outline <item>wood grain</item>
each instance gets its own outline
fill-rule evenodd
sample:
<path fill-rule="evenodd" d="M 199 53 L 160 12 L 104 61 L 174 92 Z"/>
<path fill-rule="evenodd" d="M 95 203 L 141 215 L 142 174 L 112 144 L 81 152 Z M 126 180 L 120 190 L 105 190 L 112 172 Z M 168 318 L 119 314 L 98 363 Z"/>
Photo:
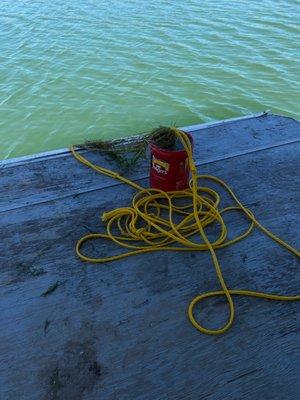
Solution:
<path fill-rule="evenodd" d="M 111 185 L 67 156 L 61 164 L 62 159 L 34 162 L 19 168 L 12 167 L 1 170 L 1 187 L 5 188 L 0 217 L 0 291 L 1 306 L 0 321 L 0 398 L 28 400 L 136 400 L 198 400 L 251 399 L 294 400 L 299 399 L 299 304 L 236 298 L 236 320 L 232 329 L 224 336 L 212 337 L 200 334 L 190 324 L 186 315 L 188 302 L 198 293 L 219 288 L 208 253 L 156 253 L 125 259 L 115 263 L 92 265 L 80 262 L 75 256 L 74 245 L 77 239 L 89 231 L 98 231 L 105 228 L 99 217 L 102 212 L 130 203 L 133 190 L 120 184 Z M 257 139 L 251 134 L 254 120 L 247 121 L 248 128 L 235 126 L 247 139 L 240 155 L 230 156 L 236 149 L 226 143 L 231 134 L 231 128 L 225 126 L 226 135 L 222 137 L 209 136 L 211 149 L 226 148 L 230 157 L 223 155 L 223 159 L 200 165 L 201 173 L 215 175 L 228 182 L 238 195 L 267 227 L 296 247 L 299 242 L 299 180 L 295 173 L 300 170 L 297 144 L 275 145 L 293 139 L 300 124 L 282 117 L 274 117 L 274 127 L 270 116 L 268 122 L 264 131 L 263 120 L 255 121 L 255 129 L 260 126 L 261 135 L 272 136 L 263 139 L 266 149 L 257 151 Z M 292 294 L 298 292 L 299 264 L 295 258 L 256 230 L 247 240 L 218 252 L 225 278 L 231 288 L 242 288 Z M 200 317 L 209 326 L 216 326 L 225 320 L 227 311 L 223 299 L 207 301 Z M 240 232 L 248 224 L 244 217 L 233 213 L 225 218 L 232 236 Z M 90 251 L 104 255 L 119 250 L 108 242 L 100 242 Z M 45 297 L 41 295 L 58 281 L 57 289 Z M 293 126 L 293 133 L 282 133 L 277 124 L 286 132 L 290 122 Z M 53 182 L 56 171 L 59 178 L 57 188 Z M 141 173 L 140 182 L 147 186 L 147 180 Z M 224 193 L 224 205 L 231 203 Z M 196 140 L 201 145 L 202 132 Z M 221 134 L 219 126 L 214 135 Z M 25 176 L 28 182 L 23 186 Z"/>
<path fill-rule="evenodd" d="M 31 204 L 37 204 L 41 202 L 96 190 L 116 184 L 110 178 L 103 176 L 99 180 L 99 175 L 95 172 L 86 170 L 68 154 L 57 158 L 32 160 L 26 164 L 16 165 L 12 164 L 4 165 L 0 168 L 1 188 L 4 195 L 0 197 L 0 211 L 21 207 Z M 194 155 L 198 165 L 255 151 L 266 148 L 296 141 L 299 137 L 299 129 L 298 124 L 294 119 L 271 115 L 265 115 L 260 117 L 228 123 L 223 125 L 209 127 L 201 130 L 193 131 L 192 134 L 199 139 L 195 141 Z M 142 179 L 148 177 L 149 161 L 145 158 L 134 171 L 127 171 L 127 176 L 132 179 Z M 116 167 L 111 160 L 98 153 L 91 153 L 87 156 L 94 162 L 108 168 Z"/>

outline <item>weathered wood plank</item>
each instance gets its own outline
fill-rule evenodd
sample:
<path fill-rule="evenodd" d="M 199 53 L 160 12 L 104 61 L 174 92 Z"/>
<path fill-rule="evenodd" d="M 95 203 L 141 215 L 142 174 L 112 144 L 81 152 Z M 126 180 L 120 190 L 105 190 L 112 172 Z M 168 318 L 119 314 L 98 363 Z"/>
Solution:
<path fill-rule="evenodd" d="M 2 212 L 0 222 L 0 296 L 1 300 L 0 363 L 0 395 L 1 399 L 132 400 L 173 399 L 177 400 L 260 399 L 271 398 L 275 400 L 297 399 L 299 392 L 297 376 L 297 350 L 299 305 L 295 303 L 275 303 L 261 300 L 237 299 L 237 320 L 229 334 L 218 337 L 209 337 L 200 334 L 192 328 L 185 315 L 188 302 L 199 292 L 215 289 L 218 285 L 207 253 L 154 253 L 98 266 L 81 263 L 74 255 L 74 242 L 87 231 L 100 230 L 99 213 L 129 203 L 133 190 L 119 185 L 99 190 L 47 201 L 39 204 Z M 230 183 L 240 197 L 268 227 L 295 246 L 299 242 L 299 232 L 295 213 L 300 204 L 297 198 L 299 183 L 294 175 L 300 162 L 294 145 L 287 145 L 202 165 L 201 172 L 216 175 Z M 257 231 L 250 238 L 236 245 L 218 252 L 226 279 L 230 286 L 284 293 L 296 293 L 299 273 L 297 260 Z M 223 322 L 226 316 L 226 307 L 221 299 L 207 302 L 203 316 L 211 327 Z M 233 214 L 226 219 L 233 232 L 240 232 L 246 222 L 243 217 Z M 100 242 L 96 250 L 106 254 L 117 249 L 108 243 Z M 44 297 L 40 295 L 58 280 L 59 286 L 53 293 Z M 87 176 L 93 173 L 82 166 L 83 173 Z"/>
<path fill-rule="evenodd" d="M 0 198 L 0 211 L 21 207 L 30 204 L 34 204 L 87 191 L 98 190 L 116 183 L 107 177 L 100 177 L 94 172 L 87 174 L 85 169 L 75 160 L 67 154 L 62 157 L 35 161 L 19 165 L 4 165 L 0 170 L 0 184 L 2 196 Z M 258 118 L 232 122 L 222 125 L 209 127 L 192 132 L 194 136 L 199 138 L 195 143 L 194 157 L 200 165 L 215 160 L 231 157 L 272 146 L 277 146 L 283 143 L 292 142 L 299 139 L 299 125 L 294 119 L 273 115 L 265 115 Z M 148 176 L 148 161 L 144 160 L 137 169 L 127 174 L 131 179 L 142 179 Z M 96 153 L 88 155 L 91 160 L 105 167 L 112 168 L 112 161 Z"/>

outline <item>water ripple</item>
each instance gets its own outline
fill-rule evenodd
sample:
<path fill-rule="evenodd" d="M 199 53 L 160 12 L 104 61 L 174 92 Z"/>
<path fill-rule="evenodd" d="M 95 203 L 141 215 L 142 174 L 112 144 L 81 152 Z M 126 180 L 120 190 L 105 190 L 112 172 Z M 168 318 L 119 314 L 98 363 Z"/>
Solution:
<path fill-rule="evenodd" d="M 0 0 L 0 129 L 0 158 L 4 158 L 57 148 L 88 139 L 119 137 L 150 129 L 159 124 L 172 124 L 185 125 L 231 117 L 271 108 L 276 112 L 299 117 L 299 65 L 300 39 L 299 2 L 292 0 L 259 0 L 230 2 L 226 0 L 210 1 L 188 0 L 183 2 L 138 0 L 101 2 L 91 0 L 55 1 Z"/>

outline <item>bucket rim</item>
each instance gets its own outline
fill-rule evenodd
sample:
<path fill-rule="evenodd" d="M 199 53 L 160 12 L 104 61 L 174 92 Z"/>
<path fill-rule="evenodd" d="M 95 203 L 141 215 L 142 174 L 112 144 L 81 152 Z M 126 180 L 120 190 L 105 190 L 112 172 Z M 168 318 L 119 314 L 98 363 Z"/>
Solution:
<path fill-rule="evenodd" d="M 185 149 L 179 150 L 174 150 L 164 149 L 160 147 L 151 141 L 150 142 L 150 148 L 152 149 L 156 149 L 166 154 L 170 154 L 170 153 L 179 155 L 183 155 L 187 154 L 187 153 Z M 192 147 L 193 149 L 193 139 L 192 135 L 188 132 L 182 131 L 183 132 L 189 137 Z"/>

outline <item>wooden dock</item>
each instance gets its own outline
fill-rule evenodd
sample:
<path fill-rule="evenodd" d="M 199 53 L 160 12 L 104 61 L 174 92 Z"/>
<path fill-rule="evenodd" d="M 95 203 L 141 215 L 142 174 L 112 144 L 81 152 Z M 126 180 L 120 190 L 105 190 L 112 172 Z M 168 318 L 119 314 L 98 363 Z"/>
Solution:
<path fill-rule="evenodd" d="M 299 303 L 273 302 L 257 299 L 235 298 L 236 318 L 232 329 L 224 335 L 216 337 L 203 335 L 194 329 L 187 318 L 187 306 L 193 297 L 202 292 L 219 288 L 209 253 L 151 253 L 101 265 L 82 263 L 75 255 L 74 247 L 77 240 L 88 232 L 103 231 L 105 225 L 100 219 L 101 213 L 130 203 L 134 190 L 80 165 L 66 150 L 1 162 L 0 168 L 0 298 L 1 302 L 0 347 L 0 400 L 202 400 L 295 400 L 300 398 L 299 375 Z M 189 127 L 195 142 L 195 152 L 199 173 L 215 175 L 227 182 L 264 225 L 294 246 L 299 245 L 299 154 L 300 123 L 290 118 L 268 114 Z M 229 288 L 244 288 L 282 294 L 299 293 L 299 264 L 297 259 L 256 230 L 249 238 L 231 247 L 217 252 Z M 226 320 L 227 307 L 223 299 L 208 300 L 201 320 L 212 328 Z M 146 187 L 148 183 L 148 160 L 134 170 L 127 175 Z M 226 220 L 232 236 L 241 232 L 247 223 L 243 216 L 234 215 Z M 118 250 L 109 243 L 101 241 L 95 251 L 103 256 Z M 86 156 L 101 165 L 111 167 L 110 161 L 95 152 Z"/>

